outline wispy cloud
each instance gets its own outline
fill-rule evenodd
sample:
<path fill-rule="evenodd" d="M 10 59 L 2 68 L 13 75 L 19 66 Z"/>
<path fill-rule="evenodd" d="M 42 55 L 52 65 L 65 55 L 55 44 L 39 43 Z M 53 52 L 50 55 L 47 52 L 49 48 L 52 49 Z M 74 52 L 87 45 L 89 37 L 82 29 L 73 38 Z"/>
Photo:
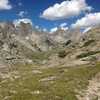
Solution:
<path fill-rule="evenodd" d="M 18 14 L 19 17 L 25 17 L 23 16 L 27 15 L 27 11 L 20 11 Z"/>
<path fill-rule="evenodd" d="M 18 4 L 18 6 L 22 6 L 23 5 L 20 1 Z"/>
<path fill-rule="evenodd" d="M 25 18 L 21 19 L 18 19 L 14 20 L 14 24 L 17 26 L 18 25 L 22 22 L 24 23 L 28 23 L 32 24 L 32 23 L 31 19 Z"/>
<path fill-rule="evenodd" d="M 62 23 L 61 22 L 60 27 L 66 27 L 67 25 L 67 23 Z"/>
<path fill-rule="evenodd" d="M 55 27 L 51 28 L 50 33 L 56 32 L 59 28 L 65 31 L 68 30 L 67 23 L 62 23 L 57 27 Z"/>
<path fill-rule="evenodd" d="M 58 27 L 53 27 L 55 28 L 51 28 L 50 33 L 56 32 L 58 29 Z"/>

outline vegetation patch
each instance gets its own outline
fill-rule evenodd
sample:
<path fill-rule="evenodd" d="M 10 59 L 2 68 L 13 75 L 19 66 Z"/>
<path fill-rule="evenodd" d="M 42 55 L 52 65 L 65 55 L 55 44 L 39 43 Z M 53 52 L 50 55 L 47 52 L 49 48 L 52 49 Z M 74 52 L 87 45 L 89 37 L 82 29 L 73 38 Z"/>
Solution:
<path fill-rule="evenodd" d="M 100 53 L 100 51 L 88 51 L 90 52 L 82 53 L 78 55 L 77 56 L 76 58 L 78 59 L 86 57 L 97 54 L 98 53 Z"/>
<path fill-rule="evenodd" d="M 84 47 L 88 46 L 92 43 L 96 41 L 94 40 L 89 40 L 85 42 L 83 46 Z"/>
<path fill-rule="evenodd" d="M 64 50 L 63 50 L 59 52 L 58 55 L 61 59 L 62 58 L 66 57 L 66 56 L 68 53 Z"/>
<path fill-rule="evenodd" d="M 73 41 L 69 40 L 64 44 L 67 46 Z"/>
<path fill-rule="evenodd" d="M 77 100 L 77 99 L 76 95 L 80 93 L 77 92 L 87 88 L 88 84 L 89 84 L 89 80 L 91 80 L 99 71 L 100 73 L 100 64 L 96 64 L 96 66 L 94 67 L 83 65 L 85 66 L 69 67 L 71 68 L 59 66 L 57 67 L 43 69 L 42 70 L 40 66 L 28 65 L 23 65 L 25 66 L 20 65 L 16 66 L 16 69 L 13 69 L 11 73 L 11 77 L 10 77 L 6 79 L 1 79 L 0 84 L 0 100 L 4 100 L 6 98 L 7 98 L 6 100 Z M 41 81 L 39 80 L 47 79 L 55 76 L 56 78 L 51 80 L 51 79 L 47 81 Z M 37 70 L 37 69 L 43 73 L 36 73 L 38 74 L 32 72 L 32 70 Z M 18 77 L 19 76 L 21 77 Z"/>

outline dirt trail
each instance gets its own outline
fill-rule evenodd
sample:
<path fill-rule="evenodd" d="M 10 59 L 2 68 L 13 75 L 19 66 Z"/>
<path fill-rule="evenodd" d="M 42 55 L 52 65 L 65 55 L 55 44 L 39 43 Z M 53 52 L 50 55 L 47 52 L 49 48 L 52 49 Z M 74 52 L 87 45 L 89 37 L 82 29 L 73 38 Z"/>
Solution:
<path fill-rule="evenodd" d="M 84 91 L 82 95 L 83 96 L 78 96 L 78 99 L 81 100 L 100 100 L 100 73 L 96 75 L 93 79 L 89 81 L 89 85 L 87 89 L 87 90 Z"/>

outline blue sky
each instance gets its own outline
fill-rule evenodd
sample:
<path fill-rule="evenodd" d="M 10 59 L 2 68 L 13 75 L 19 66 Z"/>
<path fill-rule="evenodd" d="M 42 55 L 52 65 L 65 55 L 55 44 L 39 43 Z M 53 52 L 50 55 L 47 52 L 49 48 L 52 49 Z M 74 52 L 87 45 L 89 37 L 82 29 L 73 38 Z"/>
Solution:
<path fill-rule="evenodd" d="M 98 22 L 99 20 L 100 22 L 100 18 L 98 18 L 100 10 L 100 0 L 68 0 L 1 0 L 0 7 L 0 21 L 13 21 L 19 19 L 23 19 L 25 18 L 30 19 L 35 26 L 39 26 L 39 27 L 48 29 L 49 31 L 52 28 L 57 27 L 64 23 L 66 23 L 66 25 L 64 26 L 69 27 L 74 23 L 79 24 L 77 21 L 80 20 L 82 21 L 82 18 L 86 17 L 87 14 L 91 14 L 91 16 L 96 16 Z M 78 8 L 78 13 L 76 10 L 77 10 L 74 6 L 69 7 L 68 3 L 72 2 L 73 4 L 73 1 L 75 2 L 79 1 L 84 3 L 82 7 Z M 58 4 L 57 7 L 62 7 L 61 9 L 64 11 L 57 10 L 57 8 L 53 6 L 55 6 L 55 4 Z M 70 12 L 67 8 L 66 10 L 67 5 L 70 9 L 74 9 L 71 11 Z M 65 2 L 68 1 L 66 5 L 63 6 L 63 2 Z M 94 22 L 93 22 L 92 24 L 98 24 Z M 4 2 L 4 7 L 1 5 L 3 5 Z M 91 22 L 89 25 L 86 26 L 90 26 Z M 51 6 L 51 10 L 49 9 Z M 64 9 L 62 8 L 65 7 Z M 95 12 L 95 15 L 94 14 Z M 88 18 L 87 19 L 88 21 Z"/>

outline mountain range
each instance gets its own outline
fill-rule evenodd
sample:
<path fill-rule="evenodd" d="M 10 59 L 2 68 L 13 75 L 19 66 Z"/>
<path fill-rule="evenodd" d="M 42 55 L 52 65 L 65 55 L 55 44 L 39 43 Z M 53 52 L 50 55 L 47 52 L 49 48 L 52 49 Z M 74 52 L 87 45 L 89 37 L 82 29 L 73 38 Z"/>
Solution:
<path fill-rule="evenodd" d="M 30 78 L 29 83 L 25 80 L 26 84 L 26 86 L 29 84 L 29 86 L 33 84 L 37 85 L 39 83 L 34 83 L 31 84 L 33 78 L 31 77 L 32 73 L 38 75 L 34 77 L 34 82 L 37 82 L 37 81 L 38 77 L 40 79 L 38 82 L 42 82 L 50 89 L 48 86 L 50 84 L 55 84 L 53 83 L 47 83 L 50 82 L 55 82 L 56 86 L 61 83 L 60 82 L 61 78 L 60 78 L 61 76 L 63 80 L 61 82 L 62 85 L 57 88 L 61 90 L 62 93 L 63 86 L 67 80 L 66 75 L 70 78 L 69 81 L 71 83 L 71 87 L 66 91 L 69 92 L 71 96 L 68 97 L 72 98 L 74 99 L 67 99 L 70 100 L 77 100 L 74 94 L 71 89 L 75 85 L 72 85 L 71 81 L 74 82 L 75 80 L 77 86 L 79 86 L 80 85 L 76 82 L 82 81 L 81 85 L 86 83 L 83 82 L 87 82 L 86 85 L 88 82 L 88 78 L 92 75 L 96 74 L 99 70 L 97 69 L 100 67 L 95 67 L 93 71 L 90 66 L 97 66 L 97 65 L 100 61 L 100 27 L 98 26 L 89 29 L 85 31 L 81 32 L 80 29 L 64 30 L 60 28 L 56 31 L 52 33 L 48 32 L 44 32 L 36 29 L 29 23 L 25 23 L 21 22 L 20 24 L 16 25 L 11 22 L 1 22 L 0 25 L 0 78 L 1 85 L 3 81 L 5 85 L 11 84 L 14 81 L 13 87 L 15 88 L 15 84 L 20 84 L 16 82 L 18 76 L 19 81 L 19 82 L 23 82 L 24 78 Z M 44 98 L 40 99 L 28 99 L 31 100 L 51 100 L 46 98 L 49 98 L 48 95 L 51 96 L 52 100 L 59 100 L 64 100 L 62 96 L 59 95 L 64 95 L 64 93 L 59 94 L 57 93 L 59 92 L 55 91 L 58 95 L 59 96 L 55 99 L 51 92 L 47 94 L 42 94 L 46 96 L 47 97 L 41 96 Z M 2 90 L 6 89 L 2 86 L 1 86 L 0 95 L 0 98 L 6 97 L 6 95 L 3 96 L 2 92 L 7 93 Z M 42 92 L 38 90 L 31 92 L 34 94 L 39 94 Z M 8 99 L 10 98 L 0 100 L 27 100 L 23 97 L 25 99 Z M 79 100 L 86 100 L 86 99 L 83 95 L 83 98 L 78 95 Z M 41 74 L 44 69 L 43 75 L 49 77 L 47 78 L 42 78 Z M 11 95 L 11 98 L 15 92 L 20 90 L 16 90 L 16 91 L 9 95 Z M 39 85 L 41 89 L 45 92 L 46 90 L 42 89 L 42 86 Z M 84 66 L 82 67 L 76 68 L 76 66 Z M 96 90 L 95 94 L 100 92 Z M 11 82 L 9 83 L 7 80 L 7 78 Z M 72 81 L 71 79 L 71 75 L 73 76 Z M 20 95 L 22 98 L 22 94 L 17 94 Z M 96 96 L 92 95 L 93 98 Z M 79 92 L 81 90 L 78 90 L 78 94 Z M 91 70 L 91 73 L 88 71 Z M 29 94 L 29 97 L 34 98 L 30 96 Z M 47 73 L 45 73 L 45 69 Z M 58 80 L 57 84 L 56 80 Z M 89 100 L 93 100 L 93 99 L 89 99 Z M 100 99 L 96 99 L 94 100 L 98 100 Z M 77 73 L 74 72 L 76 71 Z M 82 75 L 80 74 L 83 73 Z M 14 76 L 12 77 L 13 74 Z M 72 75 L 77 75 L 75 76 Z M 81 79 L 82 76 L 82 80 Z"/>

